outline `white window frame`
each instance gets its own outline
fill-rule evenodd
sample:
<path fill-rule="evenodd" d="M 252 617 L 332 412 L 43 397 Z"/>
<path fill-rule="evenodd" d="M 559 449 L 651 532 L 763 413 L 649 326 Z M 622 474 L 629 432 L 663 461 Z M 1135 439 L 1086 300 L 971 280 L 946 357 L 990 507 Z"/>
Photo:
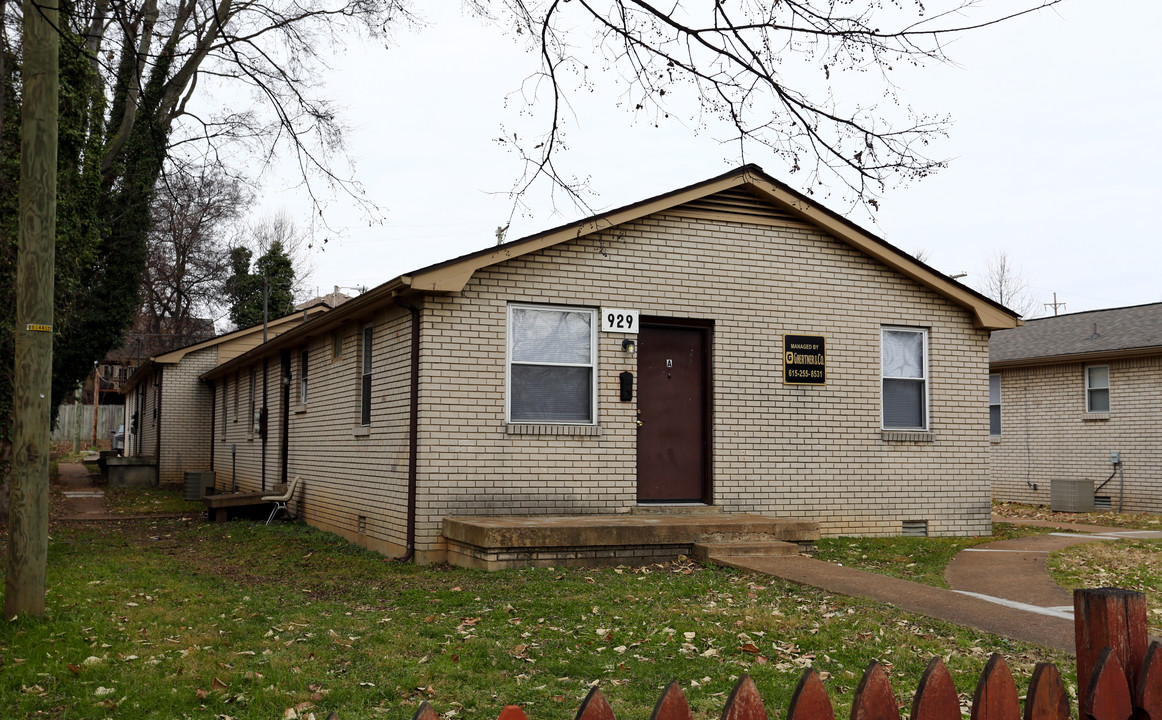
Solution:
<path fill-rule="evenodd" d="M 990 436 L 995 437 L 999 437 L 1003 431 L 1003 423 L 1001 414 L 1003 386 L 1000 373 L 993 373 L 989 375 L 990 393 L 989 401 L 990 419 Z M 997 432 L 992 432 L 992 408 L 997 406 Z M 992 393 L 992 386 L 993 378 L 996 378 L 997 386 L 997 394 L 996 403 L 993 402 Z"/>
<path fill-rule="evenodd" d="M 930 409 L 929 405 L 930 391 L 929 344 L 929 333 L 928 328 L 881 325 L 880 351 L 881 349 L 880 378 L 881 429 L 885 431 L 910 432 L 928 432 L 930 425 Z M 924 422 L 921 426 L 913 427 L 887 426 L 885 419 L 885 401 L 883 389 L 885 380 L 901 380 L 922 382 L 923 392 L 922 409 Z M 886 376 L 883 372 L 883 368 L 885 344 L 884 337 L 887 332 L 905 332 L 919 334 L 922 339 L 922 377 L 918 378 Z"/>
<path fill-rule="evenodd" d="M 1093 413 L 1104 414 L 1110 411 L 1112 396 L 1111 387 L 1112 383 L 1112 379 L 1109 365 L 1090 365 L 1085 367 L 1086 409 L 1086 413 Z M 1104 390 L 1106 394 L 1106 409 L 1102 410 L 1092 410 L 1092 396 L 1094 390 Z M 1093 386 L 1091 383 L 1091 370 L 1100 368 L 1104 368 L 1106 372 L 1106 385 L 1103 387 Z"/>
<path fill-rule="evenodd" d="M 360 336 L 360 396 L 359 400 L 360 412 L 360 425 L 366 427 L 371 425 L 371 389 L 372 378 L 374 337 L 373 326 L 369 325 L 362 328 Z"/>
<path fill-rule="evenodd" d="M 600 318 L 598 309 L 589 307 L 520 303 L 510 303 L 507 310 L 506 334 L 505 413 L 506 422 L 510 424 L 531 425 L 556 425 L 593 426 L 597 424 L 598 414 L 598 342 Z M 521 365 L 571 367 L 590 367 L 590 407 L 591 417 L 586 421 L 560 420 L 513 420 L 512 415 L 512 368 L 514 364 Z M 590 314 L 590 362 L 583 364 L 575 363 L 522 362 L 513 360 L 513 313 L 523 309 Z"/>

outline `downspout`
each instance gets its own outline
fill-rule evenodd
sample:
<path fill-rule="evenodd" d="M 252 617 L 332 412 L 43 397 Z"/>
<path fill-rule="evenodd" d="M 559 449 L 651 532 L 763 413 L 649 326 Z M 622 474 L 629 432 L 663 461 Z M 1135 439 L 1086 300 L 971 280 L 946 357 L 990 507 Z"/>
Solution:
<path fill-rule="evenodd" d="M 156 487 L 160 485 L 160 472 L 162 463 L 161 450 L 162 445 L 161 440 L 162 432 L 164 427 L 163 406 L 162 404 L 164 379 L 163 367 L 159 365 L 157 368 L 157 387 L 156 398 L 157 420 L 155 424 L 155 476 L 153 485 Z"/>
<path fill-rule="evenodd" d="M 209 432 L 209 447 L 210 451 L 209 458 L 209 468 L 211 472 L 215 472 L 215 467 L 214 463 L 215 457 L 215 442 L 214 433 L 216 426 L 216 408 L 217 404 L 216 399 L 216 385 L 214 381 L 209 381 L 208 384 L 210 389 L 211 403 L 211 418 Z"/>
<path fill-rule="evenodd" d="M 283 350 L 281 357 L 281 380 L 282 386 L 280 416 L 280 459 L 279 482 L 285 485 L 288 481 L 289 447 L 289 432 L 292 370 L 292 356 L 290 350 Z"/>
<path fill-rule="evenodd" d="M 411 315 L 410 382 L 409 413 L 407 524 L 407 536 L 405 553 L 394 560 L 401 563 L 411 561 L 415 554 L 415 543 L 418 461 L 418 432 L 420 349 L 420 331 L 421 309 L 397 297 L 395 303 L 408 310 Z"/>
<path fill-rule="evenodd" d="M 261 470 L 261 490 L 266 492 L 267 452 L 268 420 L 267 409 L 267 393 L 268 359 L 264 355 L 262 367 L 262 400 L 260 412 Z"/>

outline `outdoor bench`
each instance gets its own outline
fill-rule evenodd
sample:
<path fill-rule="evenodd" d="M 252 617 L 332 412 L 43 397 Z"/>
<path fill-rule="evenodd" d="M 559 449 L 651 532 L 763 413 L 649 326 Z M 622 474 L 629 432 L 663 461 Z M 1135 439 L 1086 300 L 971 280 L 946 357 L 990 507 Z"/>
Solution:
<path fill-rule="evenodd" d="M 283 485 L 275 485 L 273 489 L 251 492 L 217 493 L 205 495 L 202 499 L 206 506 L 209 520 L 215 522 L 224 522 L 228 519 L 229 509 L 269 505 L 272 501 L 262 499 L 283 491 Z"/>

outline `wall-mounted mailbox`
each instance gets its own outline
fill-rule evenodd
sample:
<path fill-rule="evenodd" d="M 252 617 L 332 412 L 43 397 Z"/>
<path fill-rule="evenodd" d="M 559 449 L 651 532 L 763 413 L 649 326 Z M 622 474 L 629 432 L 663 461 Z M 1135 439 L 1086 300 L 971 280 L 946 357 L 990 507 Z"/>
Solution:
<path fill-rule="evenodd" d="M 630 402 L 633 398 L 633 374 L 627 370 L 619 374 L 620 386 L 620 401 L 625 402 Z"/>

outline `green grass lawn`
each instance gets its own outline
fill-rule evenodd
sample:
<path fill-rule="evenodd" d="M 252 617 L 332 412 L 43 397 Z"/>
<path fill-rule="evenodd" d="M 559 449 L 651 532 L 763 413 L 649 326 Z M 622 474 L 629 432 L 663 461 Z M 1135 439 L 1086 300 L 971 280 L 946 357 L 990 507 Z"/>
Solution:
<path fill-rule="evenodd" d="M 874 658 L 887 663 L 900 701 L 910 697 L 930 656 L 944 656 L 961 693 L 971 693 L 989 652 L 1005 652 L 1022 691 L 1037 660 L 1055 661 L 1071 683 L 1073 664 L 1065 655 L 757 575 L 687 563 L 611 569 L 542 569 L 491 573 L 397 564 L 322 532 L 297 524 L 207 523 L 201 520 L 171 518 L 89 526 L 62 524 L 51 530 L 47 617 L 0 624 L 0 706 L 14 718 L 282 718 L 289 707 L 322 718 L 334 709 L 342 719 L 391 717 L 407 720 L 424 699 L 448 720 L 493 720 L 506 703 L 521 704 L 533 720 L 570 720 L 592 683 L 599 682 L 619 718 L 647 718 L 662 688 L 672 679 L 681 682 L 697 718 L 716 718 L 737 676 L 752 674 L 773 717 L 784 713 L 803 667 L 813 666 L 824 674 L 839 717 L 845 716 L 863 668 Z"/>
<path fill-rule="evenodd" d="M 1004 523 L 994 523 L 992 536 L 935 538 L 901 537 L 866 538 L 852 537 L 824 538 L 816 542 L 818 559 L 902 579 L 947 589 L 944 571 L 953 556 L 965 548 L 985 543 L 1050 532 L 1050 529 L 1015 525 Z"/>
<path fill-rule="evenodd" d="M 164 513 L 179 513 L 192 514 L 205 513 L 205 504 L 200 501 L 189 502 L 183 499 L 180 489 L 170 488 L 105 488 L 106 502 L 111 515 L 130 515 Z"/>

